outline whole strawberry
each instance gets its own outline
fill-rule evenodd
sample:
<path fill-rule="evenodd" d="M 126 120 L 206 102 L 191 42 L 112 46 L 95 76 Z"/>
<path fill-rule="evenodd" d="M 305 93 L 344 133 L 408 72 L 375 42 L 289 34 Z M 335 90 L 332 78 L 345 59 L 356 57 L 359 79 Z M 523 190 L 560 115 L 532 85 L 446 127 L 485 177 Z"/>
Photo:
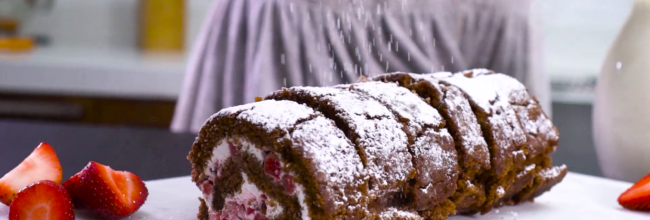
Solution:
<path fill-rule="evenodd" d="M 132 173 L 125 171 L 115 171 L 107 166 L 91 161 L 83 170 L 64 183 L 64 185 L 70 194 L 74 203 L 75 207 L 83 207 L 88 209 L 100 217 L 108 219 L 117 219 L 129 216 L 138 210 L 144 203 L 148 196 L 148 191 L 144 183 L 139 177 Z"/>
<path fill-rule="evenodd" d="M 650 211 L 650 174 L 648 174 L 619 196 L 618 200 L 619 204 L 625 208 L 633 210 L 644 211 Z"/>

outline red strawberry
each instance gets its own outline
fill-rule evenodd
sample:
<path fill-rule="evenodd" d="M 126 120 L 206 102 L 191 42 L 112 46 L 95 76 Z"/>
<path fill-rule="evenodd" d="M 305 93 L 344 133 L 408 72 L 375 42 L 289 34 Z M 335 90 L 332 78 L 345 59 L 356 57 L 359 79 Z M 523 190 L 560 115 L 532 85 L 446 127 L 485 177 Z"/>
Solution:
<path fill-rule="evenodd" d="M 91 161 L 81 172 L 66 182 L 71 182 L 66 184 L 70 190 L 71 196 L 78 203 L 78 207 L 85 207 L 100 217 L 110 219 L 114 219 L 126 217 L 132 214 L 140 208 L 144 203 L 148 195 L 148 191 L 144 183 L 139 177 L 132 173 L 125 171 L 115 171 L 107 166 Z"/>
<path fill-rule="evenodd" d="M 270 154 L 266 156 L 264 163 L 264 170 L 266 174 L 274 178 L 276 181 L 281 179 L 280 178 L 282 173 L 281 167 L 282 169 L 281 164 L 277 155 L 270 153 Z"/>
<path fill-rule="evenodd" d="M 75 219 L 73 206 L 69 197 L 69 196 L 64 187 L 54 182 L 47 180 L 43 180 L 34 183 L 21 190 L 17 194 L 14 200 L 11 204 L 9 214 L 9 220 L 32 220 L 36 219 L 45 220 L 73 220 Z"/>
<path fill-rule="evenodd" d="M 625 208 L 633 210 L 650 211 L 650 173 L 644 177 L 633 185 L 633 186 L 620 195 L 618 199 L 619 204 Z"/>
<path fill-rule="evenodd" d="M 80 199 L 74 196 L 76 195 L 81 195 L 81 192 L 78 192 L 79 187 L 78 184 L 81 180 L 80 174 L 81 176 L 82 172 L 79 172 L 63 183 L 63 187 L 66 189 L 72 200 L 72 202 L 75 208 L 84 208 L 82 205 L 81 201 L 78 200 Z"/>
<path fill-rule="evenodd" d="M 0 201 L 6 205 L 10 205 L 16 194 L 20 190 L 24 188 L 28 185 L 37 181 L 44 180 L 50 180 L 56 183 L 61 183 L 62 177 L 62 169 L 57 156 L 53 148 L 46 143 L 41 143 L 33 152 L 16 167 L 0 179 Z"/>

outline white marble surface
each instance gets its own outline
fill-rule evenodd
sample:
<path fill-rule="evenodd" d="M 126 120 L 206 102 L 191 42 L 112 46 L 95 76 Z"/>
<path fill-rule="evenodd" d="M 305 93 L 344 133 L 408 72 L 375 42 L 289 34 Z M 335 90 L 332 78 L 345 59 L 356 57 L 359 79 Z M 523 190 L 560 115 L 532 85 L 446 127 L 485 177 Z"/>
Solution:
<path fill-rule="evenodd" d="M 453 216 L 450 220 L 482 219 L 489 220 L 512 220 L 516 219 L 535 220 L 560 219 L 583 219 L 587 220 L 604 219 L 646 220 L 650 218 L 650 213 L 637 212 L 626 210 L 619 206 L 616 200 L 619 194 L 629 187 L 631 183 L 617 181 L 574 173 L 569 173 L 564 181 L 542 196 L 533 203 L 527 203 L 516 206 L 502 207 L 483 216 Z M 199 203 L 197 199 L 201 195 L 199 191 L 191 181 L 189 176 L 169 179 L 152 181 L 147 181 L 147 186 L 150 191 L 150 195 L 147 201 L 141 209 L 128 219 L 152 219 L 163 220 L 167 219 L 184 220 L 196 219 Z M 86 212 L 77 211 L 77 220 L 83 220 L 95 219 Z M 0 203 L 0 220 L 7 220 L 8 208 Z"/>

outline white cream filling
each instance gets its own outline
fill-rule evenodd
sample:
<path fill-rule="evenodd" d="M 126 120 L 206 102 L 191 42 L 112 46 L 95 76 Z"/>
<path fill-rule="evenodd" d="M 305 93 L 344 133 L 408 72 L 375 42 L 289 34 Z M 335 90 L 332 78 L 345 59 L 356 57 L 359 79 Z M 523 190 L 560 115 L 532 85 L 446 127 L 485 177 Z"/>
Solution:
<path fill-rule="evenodd" d="M 211 179 L 214 183 L 215 176 L 211 171 L 216 169 L 215 164 L 223 164 L 231 155 L 229 147 L 227 141 L 221 140 L 213 149 L 212 155 L 211 159 L 207 162 L 207 166 L 203 172 L 205 176 L 207 176 L 210 181 Z M 208 210 L 213 212 L 212 205 L 213 197 L 212 193 L 205 195 L 204 193 L 204 200 L 208 205 Z M 199 187 L 202 191 L 202 184 L 200 184 Z"/>
<path fill-rule="evenodd" d="M 263 151 L 259 149 L 249 142 L 242 138 L 239 139 L 242 148 L 241 150 L 252 154 L 261 161 L 263 162 L 265 158 L 264 155 Z"/>
<path fill-rule="evenodd" d="M 305 200 L 305 196 L 304 189 L 301 185 L 297 184 L 296 185 L 295 194 L 297 195 L 299 203 L 301 207 L 302 219 L 311 219 L 310 215 L 309 217 L 308 207 Z"/>
<path fill-rule="evenodd" d="M 215 164 L 219 164 L 223 165 L 228 158 L 232 156 L 230 150 L 228 142 L 232 138 L 225 138 L 218 143 L 213 149 L 213 154 L 203 173 L 211 180 L 213 180 L 217 177 L 209 170 L 216 170 Z M 247 175 L 242 172 L 242 174 L 244 181 L 240 192 L 226 199 L 226 202 L 233 201 L 241 204 L 253 199 L 260 198 L 264 193 L 256 186 L 249 181 Z M 261 161 L 265 159 L 263 150 L 259 149 L 243 138 L 237 138 L 242 151 L 250 153 Z M 295 193 L 297 196 L 301 206 L 303 219 L 310 219 L 308 212 L 308 207 L 305 201 L 304 189 L 299 183 L 294 183 L 296 187 Z M 273 201 L 271 198 L 267 197 L 266 206 L 266 217 L 273 217 L 282 214 L 283 208 L 277 201 Z M 213 197 L 212 193 L 206 195 L 202 195 L 207 204 L 211 204 Z M 208 205 L 208 211 L 214 211 L 211 205 Z M 284 165 L 279 157 L 282 168 Z"/>
<path fill-rule="evenodd" d="M 279 216 L 283 211 L 283 207 L 281 206 L 276 202 L 272 202 L 273 203 L 273 205 L 269 204 L 272 203 L 270 202 L 267 202 L 266 207 L 267 205 L 266 216 L 267 217 L 272 217 Z M 267 200 L 267 201 L 271 201 L 269 200 L 271 199 Z"/>
<path fill-rule="evenodd" d="M 213 149 L 211 160 L 207 162 L 206 170 L 205 168 L 204 172 L 203 172 L 206 176 L 211 177 L 214 179 L 214 175 L 209 171 L 211 170 L 215 170 L 215 164 L 223 164 L 227 159 L 231 157 L 231 155 L 228 143 L 224 140 L 221 140 Z"/>
<path fill-rule="evenodd" d="M 227 159 L 232 156 L 230 150 L 228 142 L 232 138 L 225 138 L 218 142 L 213 149 L 212 155 L 211 159 L 207 163 L 206 169 L 203 171 L 204 175 L 214 182 L 215 176 L 211 171 L 218 169 L 214 166 L 217 164 L 223 165 Z M 251 153 L 263 162 L 263 151 L 254 147 L 253 145 L 246 141 L 240 138 L 240 142 L 244 151 Z M 204 195 L 206 203 L 210 204 L 213 198 L 212 194 Z M 212 211 L 212 206 L 208 205 L 210 211 Z"/>
<path fill-rule="evenodd" d="M 242 172 L 242 176 L 244 181 L 241 187 L 241 191 L 231 197 L 225 199 L 226 203 L 233 201 L 239 204 L 247 204 L 251 201 L 256 201 L 261 198 L 264 193 L 256 186 L 250 182 L 247 175 Z M 273 217 L 278 215 L 282 213 L 283 209 L 278 203 L 267 197 L 266 204 L 267 210 L 266 217 Z M 252 216 L 246 216 L 253 218 L 254 216 L 254 212 Z"/>

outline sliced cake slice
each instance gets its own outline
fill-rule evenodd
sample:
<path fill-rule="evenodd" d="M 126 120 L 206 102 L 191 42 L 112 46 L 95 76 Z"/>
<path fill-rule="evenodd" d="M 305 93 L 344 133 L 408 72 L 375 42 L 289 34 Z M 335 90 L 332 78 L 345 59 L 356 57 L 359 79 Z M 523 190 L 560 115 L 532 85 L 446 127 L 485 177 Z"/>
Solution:
<path fill-rule="evenodd" d="M 365 219 L 370 217 L 367 207 L 367 179 L 362 162 L 353 144 L 335 125 L 333 121 L 305 106 L 289 101 L 278 101 L 268 100 L 221 110 L 208 120 L 201 130 L 188 157 L 193 167 L 192 180 L 202 192 L 200 212 L 198 216 L 201 220 L 216 219 Z"/>
<path fill-rule="evenodd" d="M 496 73 L 492 71 L 483 69 L 477 69 L 461 73 L 468 76 L 482 84 L 491 87 L 497 92 L 498 96 L 507 100 L 514 110 L 519 121 L 525 132 L 526 138 L 526 145 L 525 152 L 527 157 L 527 161 L 531 161 L 536 164 L 546 167 L 550 166 L 549 154 L 555 151 L 559 142 L 559 134 L 552 122 L 544 112 L 537 100 L 529 94 L 525 86 L 516 79 L 504 74 Z"/>
<path fill-rule="evenodd" d="M 327 117 L 335 121 L 338 128 L 340 128 L 355 145 L 359 153 L 366 172 L 370 179 L 368 183 L 369 191 L 368 195 L 371 202 L 369 206 L 374 213 L 379 213 L 388 207 L 402 195 L 408 186 L 407 182 L 415 176 L 415 170 L 412 164 L 412 158 L 407 148 L 408 140 L 406 135 L 401 129 L 401 125 L 390 111 L 379 102 L 367 96 L 363 96 L 347 90 L 328 87 L 292 87 L 269 95 L 266 99 L 285 100 L 290 100 L 305 104 L 322 113 Z"/>
<path fill-rule="evenodd" d="M 487 183 L 490 187 L 487 191 L 487 201 L 483 206 L 481 212 L 485 213 L 491 210 L 494 205 L 499 203 L 513 185 L 515 185 L 518 175 L 526 168 L 524 163 L 526 159 L 525 153 L 526 143 L 526 135 L 518 119 L 515 111 L 509 101 L 509 97 L 500 96 L 499 89 L 472 77 L 472 72 L 466 72 L 462 74 L 453 74 L 449 76 L 441 77 L 437 77 L 443 83 L 448 85 L 457 87 L 463 91 L 469 99 L 473 110 L 483 131 L 484 137 L 487 142 L 490 149 L 492 172 L 488 173 Z"/>
<path fill-rule="evenodd" d="M 408 194 L 404 197 L 409 206 L 419 212 L 428 219 L 446 219 L 451 214 L 455 214 L 455 205 L 449 198 L 455 193 L 459 172 L 456 149 L 452 137 L 444 126 L 444 120 L 437 110 L 426 103 L 416 94 L 405 88 L 399 86 L 395 83 L 371 82 L 365 82 L 348 85 L 341 85 L 336 87 L 366 95 L 378 101 L 388 108 L 399 120 L 403 124 L 402 128 L 409 138 L 409 151 L 413 158 L 413 165 L 416 171 L 416 175 L 409 186 Z"/>
<path fill-rule="evenodd" d="M 505 74 L 494 73 L 493 71 L 482 69 L 478 69 L 464 72 L 463 74 L 472 78 L 482 84 L 492 86 L 500 97 L 507 97 L 508 101 L 516 113 L 518 119 L 526 135 L 526 146 L 525 150 L 526 160 L 524 164 L 528 169 L 520 172 L 519 176 L 524 177 L 517 180 L 515 186 L 508 191 L 504 197 L 503 202 L 512 204 L 521 202 L 529 199 L 530 193 L 539 189 L 544 188 L 543 185 L 553 181 L 546 180 L 548 176 L 546 170 L 551 167 L 551 159 L 550 154 L 556 150 L 559 141 L 559 137 L 557 129 L 541 108 L 538 102 L 528 92 L 524 85 L 517 80 Z M 517 183 L 529 182 L 526 184 L 517 184 Z M 552 169 L 562 169 L 560 167 Z M 525 188 L 524 192 L 519 193 Z"/>
<path fill-rule="evenodd" d="M 479 176 L 483 173 L 490 171 L 490 156 L 488 148 L 477 120 L 465 95 L 457 88 L 440 84 L 440 81 L 436 78 L 428 75 L 424 75 L 404 73 L 392 73 L 379 76 L 373 79 L 374 81 L 396 82 L 401 86 L 406 88 L 415 92 L 428 103 L 433 107 L 437 109 L 446 122 L 446 126 L 455 141 L 455 146 L 458 156 L 460 174 L 457 183 L 457 189 L 451 198 L 455 205 L 458 213 L 465 214 L 478 212 L 485 201 L 486 201 L 484 180 Z M 450 73 L 438 73 L 442 76 L 448 76 Z"/>

